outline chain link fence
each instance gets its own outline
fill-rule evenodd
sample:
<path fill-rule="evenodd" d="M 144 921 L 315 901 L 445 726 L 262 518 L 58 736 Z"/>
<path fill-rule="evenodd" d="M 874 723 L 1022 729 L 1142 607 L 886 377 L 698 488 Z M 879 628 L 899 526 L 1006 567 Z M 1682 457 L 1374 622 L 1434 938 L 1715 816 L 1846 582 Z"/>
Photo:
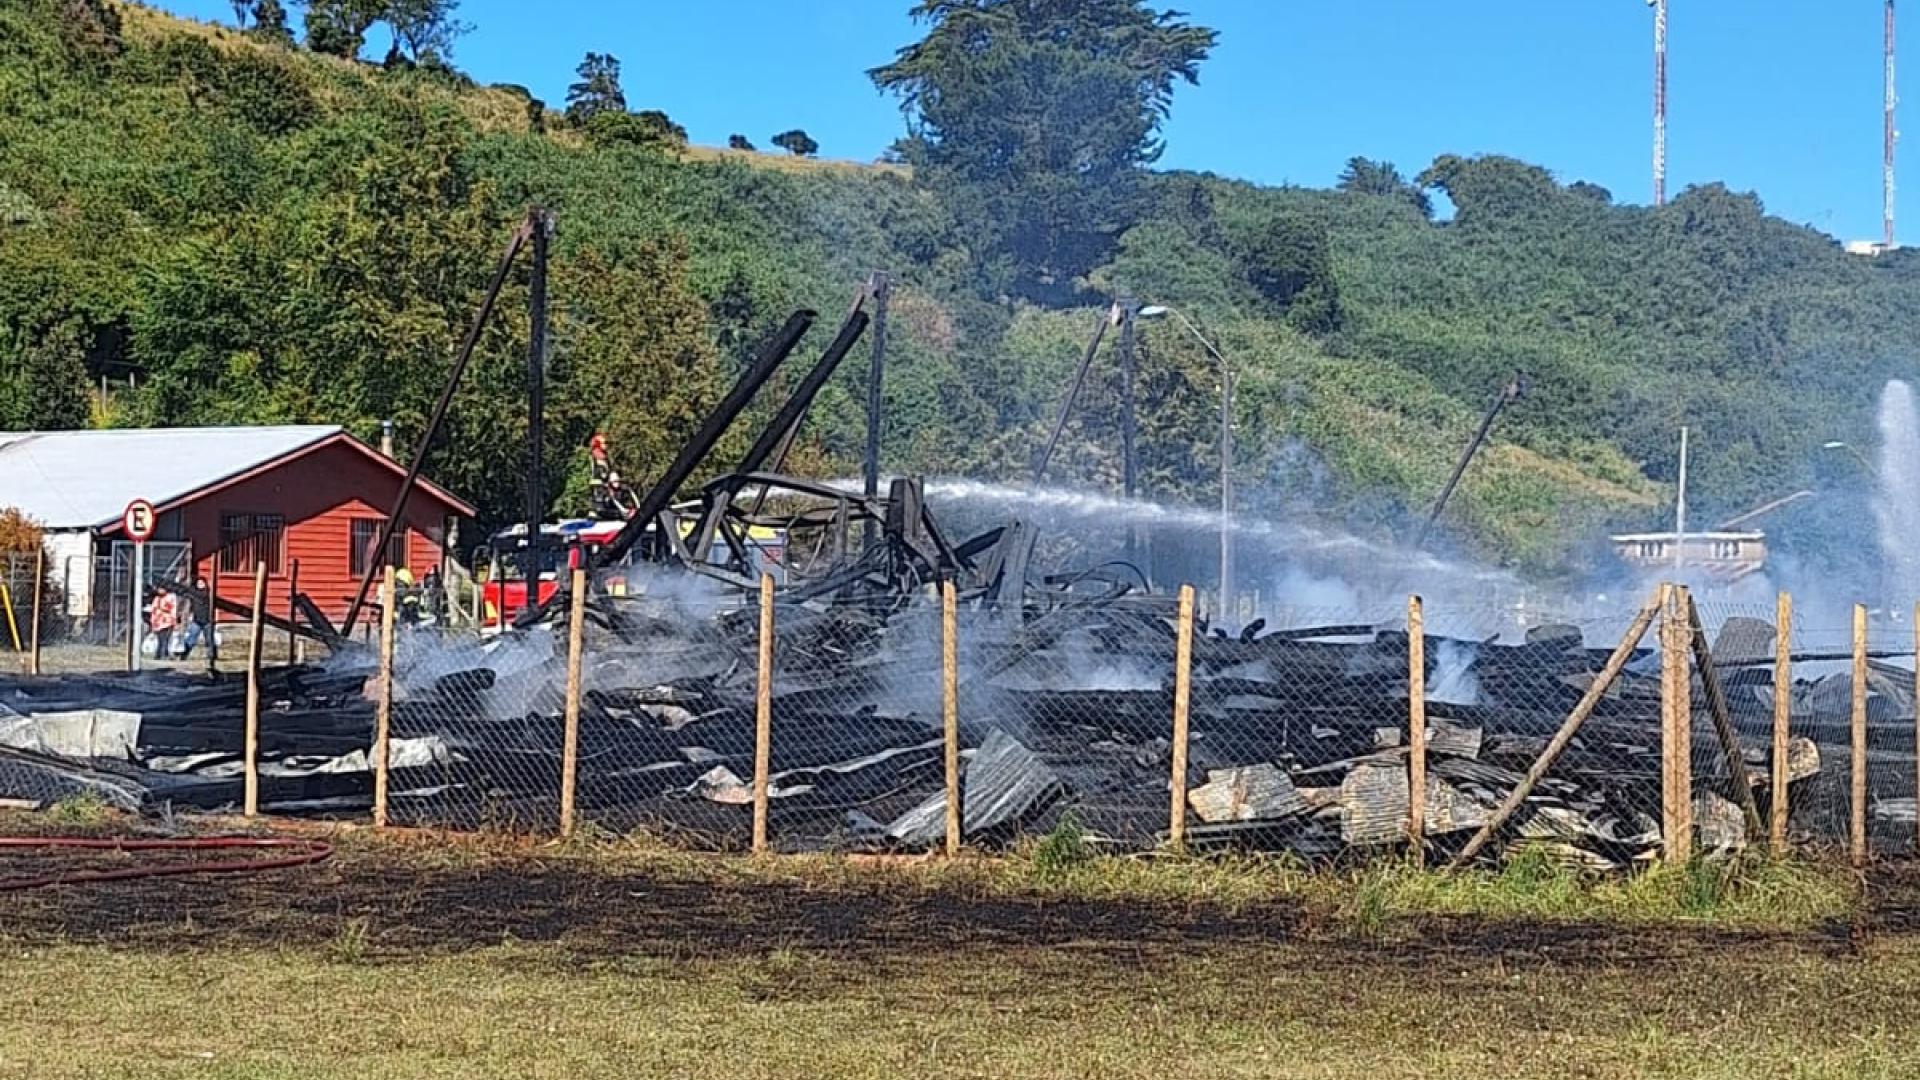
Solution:
<path fill-rule="evenodd" d="M 1882 615 L 1839 627 L 1829 617 L 1793 619 L 1782 648 L 1775 610 L 1692 601 L 1681 589 L 1644 598 L 1643 606 L 1567 618 L 1418 603 L 1387 611 L 1271 610 L 1244 625 L 1217 625 L 1175 596 L 1088 592 L 1006 604 L 956 597 L 949 614 L 937 585 L 847 604 L 779 598 L 766 610 L 753 592 L 690 577 L 668 587 L 592 590 L 574 637 L 565 598 L 553 620 L 503 634 L 402 626 L 392 649 L 386 816 L 391 823 L 554 834 L 570 806 L 575 827 L 717 850 L 936 850 L 949 842 L 998 851 L 1067 826 L 1107 850 L 1260 850 L 1328 863 L 1402 851 L 1417 839 L 1430 862 L 1467 861 L 1532 849 L 1597 870 L 1693 851 L 1716 855 L 1781 840 L 1872 855 L 1906 854 L 1915 843 L 1916 711 L 1912 624 Z M 268 810 L 362 814 L 370 804 L 384 651 L 375 643 L 272 674 L 259 721 Z M 176 671 L 114 684 L 115 701 L 148 717 L 130 752 L 142 773 L 106 770 L 134 785 L 195 759 L 190 695 L 237 703 Z M 32 687 L 0 697 L 0 729 L 34 719 Z M 93 775 L 70 767 L 40 779 L 66 791 Z M 208 719 L 226 756 L 236 720 Z M 1774 825 L 1782 789 L 1791 812 Z"/>

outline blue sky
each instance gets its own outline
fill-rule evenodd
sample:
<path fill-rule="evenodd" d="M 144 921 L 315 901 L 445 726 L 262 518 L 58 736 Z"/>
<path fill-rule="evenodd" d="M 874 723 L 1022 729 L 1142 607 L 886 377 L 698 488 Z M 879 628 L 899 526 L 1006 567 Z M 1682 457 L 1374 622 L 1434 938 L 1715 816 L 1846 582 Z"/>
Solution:
<path fill-rule="evenodd" d="M 1505 153 L 1549 167 L 1564 181 L 1591 179 L 1627 202 L 1650 202 L 1651 14 L 1643 0 L 1190 0 L 1175 5 L 1221 35 L 1198 85 L 1177 94 L 1162 167 L 1205 170 L 1261 182 L 1326 186 L 1355 153 L 1390 160 L 1412 175 L 1439 153 Z M 721 144 L 736 131 L 765 147 L 772 134 L 797 125 L 815 136 L 825 156 L 871 160 L 904 130 L 896 105 L 875 92 L 863 73 L 919 35 L 902 0 L 466 0 L 459 15 L 476 28 L 456 47 L 455 64 L 482 82 L 516 82 L 558 105 L 582 55 L 592 49 L 620 57 L 630 107 L 664 109 L 700 143 Z M 1671 0 L 1669 191 L 1712 179 L 1759 193 L 1771 211 L 1851 240 L 1880 233 L 1880 0 Z M 164 0 L 162 8 L 211 21 L 232 20 L 226 0 Z M 1920 237 L 1920 158 L 1915 158 L 1901 216 Z"/>

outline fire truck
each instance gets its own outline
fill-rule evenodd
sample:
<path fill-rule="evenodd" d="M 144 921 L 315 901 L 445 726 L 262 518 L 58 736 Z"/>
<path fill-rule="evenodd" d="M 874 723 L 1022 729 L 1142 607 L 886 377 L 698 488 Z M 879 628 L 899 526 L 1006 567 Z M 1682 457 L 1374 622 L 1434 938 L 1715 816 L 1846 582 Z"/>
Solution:
<path fill-rule="evenodd" d="M 481 627 L 494 633 L 511 624 L 528 603 L 529 585 L 533 586 L 534 604 L 546 604 L 557 593 L 565 576 L 620 534 L 624 520 L 570 519 L 542 525 L 536 579 L 529 583 L 526 574 L 526 527 L 522 523 L 495 533 L 476 555 L 475 565 L 489 568 L 482 590 Z M 762 565 L 778 576 L 786 541 L 782 530 L 757 526 L 750 531 L 746 541 L 758 552 Z M 609 568 L 597 580 L 610 596 L 628 595 L 629 583 L 621 566 Z M 683 521 L 681 528 L 683 539 L 691 533 L 692 521 Z"/>

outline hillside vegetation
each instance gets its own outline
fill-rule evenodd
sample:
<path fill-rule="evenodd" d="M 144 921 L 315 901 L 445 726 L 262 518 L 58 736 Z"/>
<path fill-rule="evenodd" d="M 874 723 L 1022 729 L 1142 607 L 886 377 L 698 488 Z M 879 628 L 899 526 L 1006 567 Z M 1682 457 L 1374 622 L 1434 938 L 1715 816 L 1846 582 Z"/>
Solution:
<path fill-rule="evenodd" d="M 446 69 L 372 66 L 100 0 L 17 0 L 0 8 L 0 427 L 325 421 L 371 436 L 389 416 L 410 452 L 506 237 L 531 203 L 556 211 L 548 461 L 560 511 L 578 511 L 587 435 L 606 429 L 629 476 L 655 475 L 758 342 L 800 305 L 833 324 L 872 269 L 895 275 L 884 437 L 888 470 L 1024 478 L 1092 328 L 1113 295 L 1172 305 L 1191 316 L 1238 367 L 1236 483 L 1243 502 L 1264 512 L 1403 532 L 1432 499 L 1490 399 L 1519 370 L 1530 391 L 1504 415 L 1448 514 L 1455 542 L 1478 556 L 1538 571 L 1569 568 L 1602 528 L 1658 520 L 1675 467 L 1677 425 L 1694 426 L 1693 505 L 1708 519 L 1832 477 L 1824 440 L 1861 437 L 1878 384 L 1920 355 L 1920 268 L 1907 256 L 1849 257 L 1826 235 L 1766 215 L 1758 198 L 1713 185 L 1691 188 L 1660 210 L 1615 205 L 1605 191 L 1505 157 L 1442 158 L 1410 180 L 1383 164 L 1356 161 L 1339 190 L 1267 188 L 1206 175 L 1142 172 L 1137 190 L 1071 272 L 1002 266 L 982 238 L 982 206 L 947 195 L 937 164 L 873 167 L 590 137 L 516 88 L 479 88 Z M 498 519 L 516 512 L 522 467 L 525 271 L 510 281 L 429 471 Z M 1216 498 L 1218 378 L 1212 360 L 1175 321 L 1142 323 L 1139 382 L 1143 484 L 1153 497 L 1204 502 Z M 1052 471 L 1057 478 L 1118 487 L 1118 377 L 1103 355 Z M 862 441 L 863 364 L 850 364 L 820 400 L 792 466 L 826 475 L 853 471 Z M 1453 216 L 1435 221 L 1426 202 L 1443 192 Z"/>

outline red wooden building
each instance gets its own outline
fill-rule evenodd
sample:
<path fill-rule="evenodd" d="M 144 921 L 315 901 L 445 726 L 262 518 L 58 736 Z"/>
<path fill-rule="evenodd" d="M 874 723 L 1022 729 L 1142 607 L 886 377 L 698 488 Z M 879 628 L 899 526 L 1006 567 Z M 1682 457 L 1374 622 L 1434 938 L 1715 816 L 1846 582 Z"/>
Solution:
<path fill-rule="evenodd" d="M 48 527 L 49 548 L 107 557 L 123 540 L 119 518 L 127 502 L 144 497 L 159 511 L 151 549 L 173 554 L 173 564 L 155 570 L 178 573 L 189 563 L 195 576 L 218 581 L 222 598 L 250 604 L 255 563 L 268 567 L 269 611 L 287 616 L 294 585 L 335 622 L 343 618 L 374 549 L 380 527 L 405 475 L 404 467 L 337 426 L 113 430 L 0 434 L 0 503 L 16 505 Z M 441 563 L 451 521 L 474 514 L 471 505 L 424 479 L 417 485 L 390 550 L 391 561 L 419 577 Z"/>

